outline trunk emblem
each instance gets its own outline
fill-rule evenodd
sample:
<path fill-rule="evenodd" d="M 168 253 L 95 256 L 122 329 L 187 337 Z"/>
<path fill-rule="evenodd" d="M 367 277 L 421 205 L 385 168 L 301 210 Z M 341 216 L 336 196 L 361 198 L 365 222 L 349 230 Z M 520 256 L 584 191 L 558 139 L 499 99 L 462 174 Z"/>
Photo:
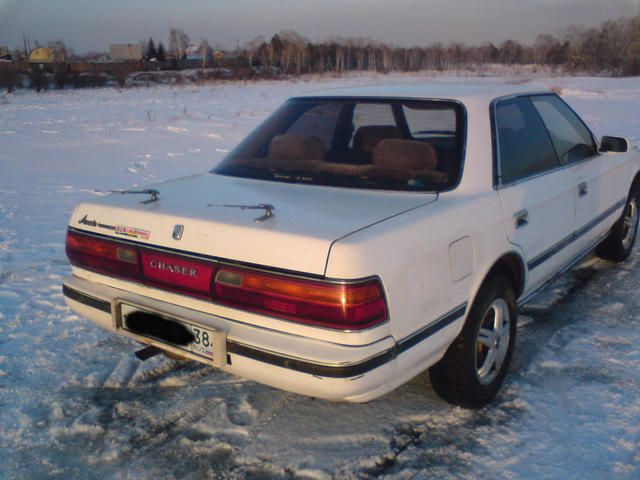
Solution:
<path fill-rule="evenodd" d="M 173 229 L 172 238 L 175 240 L 181 240 L 183 233 L 184 229 L 184 225 L 180 224 L 176 224 Z"/>

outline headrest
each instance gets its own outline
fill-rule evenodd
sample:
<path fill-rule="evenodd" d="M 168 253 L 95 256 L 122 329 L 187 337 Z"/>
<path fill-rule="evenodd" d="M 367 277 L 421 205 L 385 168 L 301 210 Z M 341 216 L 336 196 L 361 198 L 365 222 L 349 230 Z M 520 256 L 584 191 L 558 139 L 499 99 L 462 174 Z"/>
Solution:
<path fill-rule="evenodd" d="M 284 134 L 275 136 L 271 141 L 268 150 L 268 156 L 271 158 L 286 160 L 324 160 L 324 147 L 321 140 L 317 137 L 310 135 Z"/>
<path fill-rule="evenodd" d="M 365 126 L 358 128 L 354 136 L 353 146 L 355 151 L 356 150 L 372 153 L 380 141 L 387 138 L 398 139 L 402 139 L 402 134 L 399 128 L 395 126 L 383 125 L 373 125 L 371 126 Z"/>
<path fill-rule="evenodd" d="M 373 164 L 377 167 L 381 167 L 390 168 L 398 170 L 411 171 L 432 170 L 437 167 L 437 154 L 434 148 L 428 143 L 410 140 L 385 139 L 378 144 L 373 153 Z"/>

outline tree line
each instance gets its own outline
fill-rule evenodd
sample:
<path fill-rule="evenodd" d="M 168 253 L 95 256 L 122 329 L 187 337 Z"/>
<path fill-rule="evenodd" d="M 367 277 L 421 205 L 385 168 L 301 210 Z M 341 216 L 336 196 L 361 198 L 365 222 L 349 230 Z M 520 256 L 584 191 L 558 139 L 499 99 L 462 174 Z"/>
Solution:
<path fill-rule="evenodd" d="M 497 45 L 490 43 L 477 46 L 455 42 L 447 44 L 437 43 L 422 47 L 396 47 L 362 38 L 335 38 L 315 44 L 294 31 L 282 31 L 267 41 L 262 35 L 247 43 L 240 53 L 246 58 L 250 66 L 279 69 L 285 73 L 290 74 L 354 71 L 376 71 L 461 70 L 489 63 L 512 65 L 534 64 L 559 68 L 569 72 L 579 72 L 617 76 L 627 76 L 640 75 L 640 15 L 634 17 L 608 21 L 595 28 L 571 26 L 558 35 L 540 35 L 533 44 L 528 45 L 509 39 Z"/>
<path fill-rule="evenodd" d="M 95 52 L 81 56 L 76 55 L 59 40 L 46 45 L 67 60 L 48 65 L 34 65 L 26 62 L 25 53 L 15 52 L 13 62 L 0 62 L 0 87 L 10 91 L 14 88 L 27 85 L 35 89 L 99 86 L 114 83 L 121 87 L 128 84 L 128 79 L 137 72 L 149 72 L 146 76 L 150 82 L 167 80 L 160 76 L 152 76 L 150 71 L 166 70 L 201 69 L 194 81 L 226 79 L 276 78 L 283 75 L 297 75 L 328 72 L 335 74 L 351 71 L 366 71 L 379 72 L 432 70 L 437 71 L 452 71 L 477 70 L 488 64 L 519 65 L 538 65 L 562 72 L 617 76 L 640 76 L 640 15 L 633 17 L 607 21 L 594 28 L 571 26 L 556 35 L 540 35 L 533 44 L 528 45 L 509 39 L 497 44 L 469 45 L 457 42 L 432 44 L 427 46 L 400 47 L 363 38 L 336 37 L 320 42 L 312 42 L 293 30 L 280 31 L 269 39 L 260 36 L 219 57 L 203 38 L 196 49 L 183 29 L 171 28 L 168 50 L 161 42 L 155 43 L 153 39 L 143 42 L 143 57 L 142 62 L 110 63 L 99 60 L 105 56 Z M 202 56 L 204 61 L 187 59 L 188 48 Z M 188 78 L 176 74 L 174 82 L 181 82 Z"/>

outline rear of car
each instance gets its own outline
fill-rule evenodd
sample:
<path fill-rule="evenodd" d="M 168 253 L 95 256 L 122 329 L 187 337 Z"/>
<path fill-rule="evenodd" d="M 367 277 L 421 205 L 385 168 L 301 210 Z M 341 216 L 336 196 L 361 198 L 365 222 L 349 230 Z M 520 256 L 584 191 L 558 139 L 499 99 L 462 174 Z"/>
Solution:
<path fill-rule="evenodd" d="M 290 100 L 269 118 L 210 173 L 155 185 L 146 191 L 158 192 L 146 199 L 127 191 L 80 204 L 71 217 L 66 246 L 73 273 L 65 280 L 64 291 L 68 306 L 102 327 L 175 356 L 207 363 L 235 374 L 290 391 L 333 400 L 366 401 L 393 389 L 404 380 L 395 373 L 397 343 L 392 325 L 394 308 L 389 291 L 399 287 L 381 276 L 374 257 L 363 251 L 352 251 L 342 263 L 347 273 L 336 279 L 326 276 L 332 247 L 356 232 L 360 235 L 399 216 L 421 209 L 436 201 L 438 193 L 454 188 L 460 178 L 466 125 L 463 106 L 453 101 L 313 97 Z M 367 257 L 367 269 L 348 274 L 350 260 L 360 263 Z"/>

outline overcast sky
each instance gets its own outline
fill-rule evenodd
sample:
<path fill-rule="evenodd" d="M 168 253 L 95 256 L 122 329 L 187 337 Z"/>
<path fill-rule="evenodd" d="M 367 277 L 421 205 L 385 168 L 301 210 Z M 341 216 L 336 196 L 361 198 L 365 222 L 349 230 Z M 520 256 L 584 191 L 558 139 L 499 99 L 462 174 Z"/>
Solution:
<path fill-rule="evenodd" d="M 195 43 L 204 37 L 213 45 L 220 44 L 230 49 L 259 35 L 270 36 L 284 29 L 292 29 L 312 40 L 320 40 L 335 36 L 360 36 L 404 46 L 423 45 L 435 42 L 461 41 L 467 43 L 498 42 L 511 38 L 528 43 L 533 42 L 539 33 L 560 34 L 563 27 L 570 25 L 595 26 L 607 19 L 640 14 L 640 0 L 106 0 L 0 0 L 0 44 L 12 47 L 21 46 L 23 33 L 43 44 L 50 40 L 62 39 L 79 54 L 89 51 L 107 51 L 110 43 L 132 43 L 152 37 L 167 44 L 170 27 L 182 28 Z"/>

